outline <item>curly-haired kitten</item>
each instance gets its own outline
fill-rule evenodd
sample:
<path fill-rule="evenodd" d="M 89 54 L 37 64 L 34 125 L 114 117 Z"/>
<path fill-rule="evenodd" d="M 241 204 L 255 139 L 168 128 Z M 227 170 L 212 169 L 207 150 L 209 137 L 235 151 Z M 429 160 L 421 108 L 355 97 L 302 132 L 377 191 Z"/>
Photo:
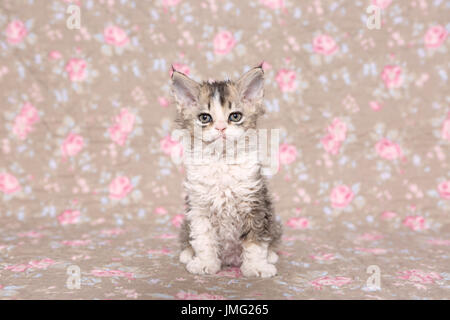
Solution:
<path fill-rule="evenodd" d="M 242 159 L 239 163 L 229 163 L 225 152 L 219 157 L 207 157 L 200 163 L 185 163 L 187 174 L 184 185 L 187 194 L 186 201 L 186 215 L 180 237 L 182 249 L 179 260 L 186 265 L 188 271 L 195 274 L 215 274 L 224 266 L 239 266 L 244 276 L 272 277 L 277 273 L 275 264 L 279 258 L 273 249 L 281 237 L 281 224 L 276 220 L 264 178 L 261 173 L 261 165 L 257 158 L 251 156 L 251 152 L 237 149 L 237 157 Z M 178 115 L 177 123 L 190 134 L 191 139 L 200 143 L 204 151 L 209 146 L 219 141 L 224 144 L 236 143 L 245 136 L 249 129 L 255 130 L 258 116 L 263 113 L 263 90 L 264 74 L 261 67 L 256 67 L 247 72 L 238 81 L 196 82 L 182 73 L 173 70 L 172 81 L 172 93 L 177 105 Z M 201 133 L 199 138 L 194 132 Z"/>

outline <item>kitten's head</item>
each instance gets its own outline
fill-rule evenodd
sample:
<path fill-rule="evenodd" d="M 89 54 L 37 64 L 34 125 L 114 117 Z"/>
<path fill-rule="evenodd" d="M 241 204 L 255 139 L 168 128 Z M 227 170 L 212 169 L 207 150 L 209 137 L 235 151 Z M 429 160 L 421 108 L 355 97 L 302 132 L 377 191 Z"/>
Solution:
<path fill-rule="evenodd" d="M 262 107 L 264 74 L 261 66 L 251 69 L 236 81 L 219 81 L 198 83 L 182 73 L 174 70 L 172 76 L 172 94 L 177 105 L 178 115 L 178 121 L 183 129 L 187 129 L 193 136 L 194 130 L 199 129 L 202 134 L 202 140 L 208 143 L 220 139 L 235 141 L 249 129 L 256 129 L 257 117 L 264 112 Z"/>

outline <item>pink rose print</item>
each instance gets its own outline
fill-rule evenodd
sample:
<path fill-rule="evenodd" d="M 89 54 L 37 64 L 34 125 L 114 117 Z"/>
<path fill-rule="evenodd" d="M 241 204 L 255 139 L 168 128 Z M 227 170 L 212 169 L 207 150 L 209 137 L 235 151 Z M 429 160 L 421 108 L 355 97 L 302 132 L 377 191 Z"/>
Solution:
<path fill-rule="evenodd" d="M 335 138 L 332 134 L 329 134 L 327 135 L 321 139 L 321 142 L 326 152 L 327 152 L 334 155 L 338 154 L 341 146 L 341 142 Z"/>
<path fill-rule="evenodd" d="M 444 181 L 439 184 L 438 186 L 438 190 L 441 197 L 445 199 L 450 199 L 450 180 L 446 181 Z"/>
<path fill-rule="evenodd" d="M 297 155 L 297 150 L 295 146 L 293 145 L 285 144 L 281 144 L 279 147 L 279 161 L 280 163 L 285 165 L 293 163 L 296 159 Z"/>
<path fill-rule="evenodd" d="M 54 260 L 47 258 L 40 260 L 35 260 L 28 262 L 29 268 L 43 269 L 46 269 L 56 263 Z"/>
<path fill-rule="evenodd" d="M 313 40 L 313 49 L 316 53 L 324 55 L 331 55 L 337 52 L 339 48 L 338 47 L 334 39 L 331 37 L 327 35 L 318 35 L 320 36 L 316 36 Z"/>
<path fill-rule="evenodd" d="M 368 253 L 375 254 L 375 255 L 384 254 L 388 251 L 387 250 L 382 248 L 355 248 L 355 250 Z"/>
<path fill-rule="evenodd" d="M 135 119 L 135 115 L 131 113 L 126 109 L 122 109 L 120 113 L 116 118 L 116 123 L 118 124 L 121 131 L 128 133 L 132 131 Z"/>
<path fill-rule="evenodd" d="M 32 131 L 32 127 L 24 117 L 18 116 L 14 121 L 13 127 L 12 130 L 13 134 L 17 136 L 18 138 L 22 140 L 26 139 L 27 135 Z"/>
<path fill-rule="evenodd" d="M 375 148 L 378 155 L 383 158 L 389 160 L 394 160 L 398 158 L 402 157 L 402 152 L 400 147 L 396 144 L 385 138 L 382 138 L 375 146 Z"/>
<path fill-rule="evenodd" d="M 163 97 L 158 97 L 158 101 L 161 106 L 166 108 L 167 107 L 169 106 L 169 100 L 167 98 Z"/>
<path fill-rule="evenodd" d="M 49 58 L 54 59 L 52 60 L 57 60 L 62 58 L 62 54 L 58 51 L 51 51 L 49 54 Z"/>
<path fill-rule="evenodd" d="M 189 293 L 182 291 L 181 291 L 176 294 L 176 297 L 181 300 L 224 300 L 226 299 L 222 296 L 218 295 L 213 295 L 206 293 L 199 294 Z"/>
<path fill-rule="evenodd" d="M 282 69 L 280 70 L 279 70 L 275 78 L 276 82 L 277 82 L 279 87 L 282 92 L 294 92 L 297 86 L 296 77 L 296 72 L 292 70 Z"/>
<path fill-rule="evenodd" d="M 37 111 L 36 108 L 30 103 L 28 102 L 24 104 L 21 111 L 20 116 L 27 120 L 27 121 L 29 124 L 33 124 L 39 120 L 39 116 Z"/>
<path fill-rule="evenodd" d="M 372 0 L 372 4 L 380 8 L 381 9 L 385 9 L 391 4 L 392 0 Z"/>
<path fill-rule="evenodd" d="M 183 215 L 185 214 L 177 214 L 177 215 L 173 217 L 171 221 L 174 226 L 178 228 L 180 227 L 183 221 L 185 216 Z"/>
<path fill-rule="evenodd" d="M 361 0 L 357 1 L 297 0 L 157 0 L 144 2 L 136 0 L 0 0 L 0 155 L 0 299 L 8 299 L 196 299 L 394 299 L 438 300 L 450 298 L 450 195 L 450 122 L 449 81 L 450 20 L 445 18 L 450 0 Z M 196 80 L 207 82 L 237 79 L 247 64 L 262 67 L 266 77 L 265 114 L 258 118 L 261 128 L 282 130 L 273 157 L 270 170 L 261 173 L 266 183 L 284 231 L 275 279 L 246 278 L 238 267 L 228 266 L 211 276 L 195 276 L 179 262 L 178 239 L 188 216 L 182 198 L 192 196 L 182 188 L 184 178 L 191 176 L 185 143 L 175 132 L 177 109 L 170 76 L 176 70 Z M 244 198 L 246 193 L 233 186 L 233 171 L 222 175 L 226 181 L 205 181 L 211 188 Z M 67 266 L 80 265 L 84 282 L 81 290 L 67 290 Z M 81 6 L 81 29 L 68 31 L 66 24 L 68 4 Z M 383 277 L 381 291 L 367 284 L 369 265 L 379 265 Z M 381 30 L 367 29 L 368 5 L 381 11 Z"/>
<path fill-rule="evenodd" d="M 36 231 L 30 231 L 28 232 L 18 233 L 19 238 L 20 237 L 37 238 L 42 238 L 44 235 Z"/>
<path fill-rule="evenodd" d="M 156 207 L 154 212 L 156 213 L 154 214 L 160 215 L 164 215 L 168 213 L 168 211 L 163 207 Z"/>
<path fill-rule="evenodd" d="M 5 270 L 9 270 L 13 272 L 22 272 L 26 271 L 29 267 L 28 265 L 24 264 L 17 264 L 15 265 L 6 266 L 5 269 Z"/>
<path fill-rule="evenodd" d="M 15 20 L 8 24 L 6 31 L 7 41 L 11 44 L 16 44 L 20 43 L 27 34 L 27 30 L 23 22 L 19 20 Z"/>
<path fill-rule="evenodd" d="M 39 117 L 37 109 L 30 103 L 26 102 L 23 106 L 19 115 L 15 118 L 12 130 L 14 134 L 22 140 L 24 140 L 27 136 L 33 129 L 33 124 L 39 121 Z"/>
<path fill-rule="evenodd" d="M 347 128 L 346 124 L 339 119 L 335 117 L 332 124 L 327 128 L 328 134 L 320 140 L 325 150 L 329 153 L 334 155 L 338 154 L 340 149 L 341 143 L 345 140 L 346 136 Z"/>
<path fill-rule="evenodd" d="M 229 53 L 234 47 L 236 44 L 236 42 L 232 33 L 228 31 L 222 31 L 217 34 L 214 38 L 213 42 L 214 52 L 217 55 L 225 55 Z"/>
<path fill-rule="evenodd" d="M 179 72 L 186 74 L 184 75 L 189 75 L 190 73 L 190 69 L 188 65 L 180 63 L 175 63 L 172 65 L 173 69 L 174 69 Z M 173 71 L 171 67 L 170 72 L 170 76 L 172 76 Z"/>
<path fill-rule="evenodd" d="M 447 35 L 447 31 L 446 30 L 443 26 L 438 25 L 433 27 L 429 28 L 424 37 L 425 46 L 428 48 L 436 48 L 442 45 L 446 39 Z"/>
<path fill-rule="evenodd" d="M 430 239 L 426 242 L 432 245 L 441 246 L 450 246 L 450 240 L 440 239 Z"/>
<path fill-rule="evenodd" d="M 280 9 L 280 8 L 284 8 L 284 0 L 260 0 L 260 3 L 273 10 Z"/>
<path fill-rule="evenodd" d="M 427 227 L 426 222 L 424 218 L 420 216 L 408 216 L 404 219 L 403 224 L 408 227 L 412 230 L 415 231 L 419 231 L 427 229 Z"/>
<path fill-rule="evenodd" d="M 272 65 L 267 62 L 268 61 L 263 61 L 261 65 L 261 66 L 264 72 L 265 71 L 272 69 Z"/>
<path fill-rule="evenodd" d="M 119 228 L 115 228 L 113 229 L 103 230 L 102 229 L 101 234 L 111 236 L 124 234 L 125 232 L 125 230 Z"/>
<path fill-rule="evenodd" d="M 376 241 L 384 238 L 384 236 L 380 234 L 371 232 L 373 233 L 365 233 L 359 236 L 358 235 L 357 241 Z"/>
<path fill-rule="evenodd" d="M 240 278 L 242 277 L 242 274 L 239 267 L 231 267 L 217 273 L 216 276 L 221 277 Z"/>
<path fill-rule="evenodd" d="M 183 154 L 183 150 L 182 145 L 181 143 L 172 139 L 170 135 L 169 135 L 160 141 L 160 146 L 163 152 L 168 155 L 173 156 L 179 157 Z"/>
<path fill-rule="evenodd" d="M 395 212 L 387 211 L 386 211 L 382 213 L 381 218 L 384 220 L 390 220 L 394 219 L 397 215 Z"/>
<path fill-rule="evenodd" d="M 348 186 L 344 185 L 341 185 L 336 187 L 331 191 L 330 198 L 332 207 L 337 208 L 343 208 L 350 204 L 354 197 L 354 193 L 352 191 Z"/>
<path fill-rule="evenodd" d="M 64 141 L 61 147 L 63 158 L 75 156 L 77 154 L 82 150 L 84 143 L 82 136 L 72 133 L 70 133 Z"/>
<path fill-rule="evenodd" d="M 46 269 L 50 266 L 56 263 L 54 260 L 47 258 L 40 260 L 34 260 L 30 261 L 28 264 L 19 264 L 7 266 L 4 268 L 13 272 L 23 272 L 29 269 Z"/>
<path fill-rule="evenodd" d="M 384 68 L 381 76 L 387 88 L 396 88 L 400 87 L 403 83 L 402 69 L 398 66 L 387 65 Z"/>
<path fill-rule="evenodd" d="M 347 284 L 351 283 L 352 279 L 345 277 L 333 277 L 326 276 L 319 278 L 312 281 L 311 283 L 316 289 L 321 290 L 323 286 L 335 286 L 340 287 Z"/>
<path fill-rule="evenodd" d="M 398 278 L 401 279 L 407 280 L 411 282 L 414 282 L 422 284 L 432 284 L 436 281 L 434 280 L 439 280 L 443 278 L 437 273 L 435 272 L 426 272 L 421 270 L 413 269 L 411 270 L 407 270 L 400 272 Z"/>
<path fill-rule="evenodd" d="M 121 176 L 116 178 L 110 183 L 109 188 L 109 197 L 112 199 L 121 199 L 127 196 L 128 192 L 129 194 L 133 188 L 128 177 L 124 176 Z"/>
<path fill-rule="evenodd" d="M 340 141 L 344 141 L 346 138 L 347 127 L 346 124 L 339 119 L 337 118 L 335 118 L 332 123 L 328 128 L 328 132 L 333 135 L 336 140 Z"/>
<path fill-rule="evenodd" d="M 128 37 L 124 30 L 116 26 L 109 26 L 104 29 L 104 34 L 103 32 L 104 38 L 106 43 L 117 46 L 121 47 L 127 44 L 129 41 Z"/>
<path fill-rule="evenodd" d="M 312 255 L 310 256 L 313 260 L 320 261 L 330 261 L 335 259 L 335 257 L 333 253 L 323 253 L 325 254 Z"/>
<path fill-rule="evenodd" d="M 119 270 L 92 270 L 91 273 L 92 275 L 100 277 L 124 277 L 131 280 L 132 279 L 134 279 L 134 274 L 130 272 L 126 272 Z"/>
<path fill-rule="evenodd" d="M 371 101 L 369 104 L 371 108 L 375 111 L 378 111 L 382 109 L 382 105 L 379 102 L 375 101 Z"/>
<path fill-rule="evenodd" d="M 73 210 L 67 210 L 65 211 L 57 217 L 58 220 L 61 225 L 75 224 L 78 223 L 80 216 L 81 215 L 79 211 Z"/>
<path fill-rule="evenodd" d="M 135 115 L 131 113 L 126 109 L 122 109 L 119 115 L 115 119 L 115 124 L 108 129 L 111 139 L 120 146 L 124 145 L 129 134 L 132 132 L 135 120 Z"/>
<path fill-rule="evenodd" d="M 128 136 L 127 133 L 121 131 L 119 125 L 116 124 L 114 125 L 108 129 L 108 131 L 110 135 L 111 140 L 118 144 L 118 145 L 122 146 L 124 145 L 126 141 Z"/>
<path fill-rule="evenodd" d="M 162 249 L 151 249 L 146 252 L 149 254 L 159 254 L 166 255 L 172 252 L 170 251 L 172 250 L 166 249 L 168 248 L 164 248 Z"/>
<path fill-rule="evenodd" d="M 154 236 L 155 239 L 175 239 L 177 236 L 175 234 L 171 234 L 165 233 L 163 234 Z"/>
<path fill-rule="evenodd" d="M 304 229 L 308 228 L 309 224 L 309 220 L 307 218 L 301 217 L 296 217 L 294 218 L 290 218 L 287 222 L 286 224 L 293 229 Z"/>
<path fill-rule="evenodd" d="M 69 75 L 69 79 L 74 82 L 79 82 L 83 81 L 86 77 L 86 69 L 87 65 L 86 61 L 82 59 L 73 58 L 71 59 L 70 59 L 66 66 L 65 70 L 67 71 Z"/>
<path fill-rule="evenodd" d="M 444 121 L 441 133 L 441 136 L 442 138 L 450 141 L 450 116 Z"/>
<path fill-rule="evenodd" d="M 21 190 L 21 187 L 16 177 L 8 173 L 0 173 L 0 190 L 6 194 L 11 194 Z"/>
<path fill-rule="evenodd" d="M 91 242 L 91 240 L 87 239 L 85 240 L 65 240 L 61 242 L 64 245 L 73 247 L 84 246 L 89 245 Z"/>
<path fill-rule="evenodd" d="M 163 5 L 166 7 L 173 7 L 177 5 L 177 4 L 181 2 L 181 0 L 163 0 Z"/>

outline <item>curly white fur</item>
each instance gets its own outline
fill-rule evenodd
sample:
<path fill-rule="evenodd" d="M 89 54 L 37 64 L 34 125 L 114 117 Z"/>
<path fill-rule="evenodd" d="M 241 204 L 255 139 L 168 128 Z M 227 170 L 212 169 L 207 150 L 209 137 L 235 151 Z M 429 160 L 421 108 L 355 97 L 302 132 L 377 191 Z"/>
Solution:
<path fill-rule="evenodd" d="M 260 168 L 260 164 L 250 158 L 242 164 L 227 164 L 224 159 L 213 164 L 187 166 L 187 175 L 185 183 L 186 190 L 190 197 L 191 211 L 186 215 L 190 222 L 192 240 L 190 242 L 192 249 L 190 247 L 183 250 L 180 255 L 180 261 L 186 264 L 189 272 L 197 274 L 213 274 L 220 270 L 221 264 L 228 265 L 238 265 L 242 264 L 241 269 L 244 276 L 255 276 L 268 277 L 276 274 L 276 269 L 273 264 L 277 262 L 279 256 L 273 251 L 268 249 L 268 243 L 248 243 L 243 246 L 240 239 L 243 214 L 252 210 L 250 205 L 256 192 L 263 182 L 259 179 L 255 180 L 255 174 Z M 211 208 L 206 210 L 201 208 Z"/>

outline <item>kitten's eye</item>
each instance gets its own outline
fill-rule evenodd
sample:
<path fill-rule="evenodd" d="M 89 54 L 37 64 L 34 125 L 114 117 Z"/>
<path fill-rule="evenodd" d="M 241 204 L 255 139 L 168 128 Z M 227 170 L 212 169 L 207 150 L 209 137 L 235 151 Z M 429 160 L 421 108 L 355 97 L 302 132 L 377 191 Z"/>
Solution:
<path fill-rule="evenodd" d="M 200 121 L 204 124 L 208 123 L 212 121 L 212 119 L 211 115 L 210 115 L 206 113 L 203 113 L 198 116 L 200 117 L 198 117 Z"/>
<path fill-rule="evenodd" d="M 242 113 L 238 112 L 234 112 L 229 115 L 229 121 L 235 122 L 239 122 L 242 118 Z"/>

